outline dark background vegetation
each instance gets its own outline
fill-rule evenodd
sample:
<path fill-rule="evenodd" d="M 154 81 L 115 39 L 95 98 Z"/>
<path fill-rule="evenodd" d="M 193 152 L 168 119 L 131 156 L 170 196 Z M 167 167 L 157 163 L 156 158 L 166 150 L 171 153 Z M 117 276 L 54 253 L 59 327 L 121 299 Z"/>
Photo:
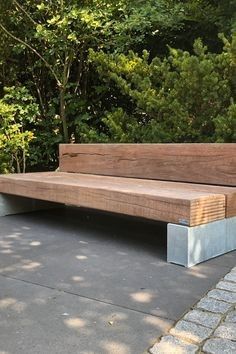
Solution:
<path fill-rule="evenodd" d="M 63 142 L 87 143 L 92 142 L 236 142 L 236 2 L 232 0 L 187 0 L 183 1 L 161 0 L 116 0 L 46 0 L 0 0 L 0 172 L 18 172 L 53 169 L 57 168 L 58 143 Z"/>

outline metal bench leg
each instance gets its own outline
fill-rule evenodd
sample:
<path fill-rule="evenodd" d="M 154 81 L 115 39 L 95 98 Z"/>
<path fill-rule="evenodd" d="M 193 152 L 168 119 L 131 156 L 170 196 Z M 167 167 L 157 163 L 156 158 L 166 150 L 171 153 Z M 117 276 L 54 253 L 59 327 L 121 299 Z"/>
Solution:
<path fill-rule="evenodd" d="M 167 262 L 173 263 L 189 267 L 212 258 L 218 256 L 236 249 L 236 215 L 235 217 L 229 218 L 198 226 L 190 227 L 173 224 L 168 224 L 167 233 Z"/>
<path fill-rule="evenodd" d="M 8 215 L 17 214 L 35 211 L 38 210 L 44 210 L 53 208 L 57 208 L 61 206 L 61 204 L 50 202 L 27 198 L 19 196 L 4 194 L 0 194 L 0 216 L 4 216 Z"/>

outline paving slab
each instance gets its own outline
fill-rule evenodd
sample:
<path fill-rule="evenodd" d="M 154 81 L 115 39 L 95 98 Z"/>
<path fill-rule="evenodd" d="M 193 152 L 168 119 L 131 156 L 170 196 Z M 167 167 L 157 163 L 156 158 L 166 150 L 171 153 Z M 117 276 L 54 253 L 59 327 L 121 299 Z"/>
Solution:
<path fill-rule="evenodd" d="M 227 339 L 231 340 L 236 341 L 236 323 L 223 323 L 223 324 L 219 326 L 216 330 L 214 334 L 217 337 L 221 337 L 219 338 Z"/>
<path fill-rule="evenodd" d="M 218 288 L 219 284 L 225 283 L 225 279 L 231 274 L 235 274 L 236 267 L 233 268 L 215 287 L 215 289 L 209 291 L 201 301 L 181 319 L 176 324 L 169 332 L 173 336 L 167 335 L 162 336 L 153 347 L 150 348 L 149 353 L 153 354 L 160 353 L 186 354 L 192 352 L 206 354 L 217 354 L 226 353 L 231 354 L 235 353 L 236 347 L 236 330 L 235 315 L 236 301 L 220 301 L 210 297 L 213 293 L 218 295 Z M 207 311 L 199 311 L 198 307 L 199 303 L 204 302 L 204 300 L 208 300 L 208 305 L 212 301 L 218 301 L 219 303 L 224 303 L 228 306 L 227 313 L 221 309 L 217 315 L 215 312 L 218 305 L 204 309 Z M 235 295 L 234 290 L 227 290 L 228 295 Z M 195 348 L 189 347 L 189 343 L 195 343 Z M 178 343 L 180 337 L 182 342 Z"/>
<path fill-rule="evenodd" d="M 9 330 L 2 330 L 2 320 L 0 324 L 0 352 L 21 353 L 13 350 L 22 337 L 22 353 L 42 353 L 116 354 L 140 354 L 155 341 L 158 336 L 167 333 L 172 324 L 181 316 L 230 270 L 235 263 L 235 251 L 189 269 L 166 263 L 166 224 L 147 222 L 140 220 L 70 208 L 66 210 L 58 210 L 2 217 L 0 231 L 0 299 L 10 299 L 9 307 L 6 302 L 0 314 Z M 41 347 L 36 338 L 38 329 L 45 347 Z M 8 317 L 11 306 L 24 312 L 13 311 L 14 317 Z M 38 298 L 39 303 L 45 303 L 42 307 L 34 305 L 32 301 Z M 24 317 L 26 326 L 20 327 Z M 71 344 L 67 350 L 64 341 Z M 17 327 L 23 330 L 17 335 Z M 36 340 L 36 347 L 32 349 L 32 344 Z M 11 290 L 7 290 L 11 281 Z M 12 332 L 16 335 L 12 341 Z M 52 296 L 56 299 L 47 301 Z M 77 352 L 72 348 L 79 348 Z"/>
<path fill-rule="evenodd" d="M 232 341 L 220 338 L 213 338 L 206 341 L 206 342 L 203 348 L 204 352 L 204 353 L 211 354 L 221 354 L 225 353 L 228 354 L 232 354 L 236 352 L 236 342 L 232 342 Z"/>
<path fill-rule="evenodd" d="M 150 353 L 153 354 L 171 354 L 169 353 L 178 354 L 196 354 L 198 351 L 198 346 L 195 345 L 190 343 L 183 342 L 181 339 L 168 335 L 169 336 L 164 336 L 159 343 L 155 345 L 150 349 Z"/>
<path fill-rule="evenodd" d="M 221 319 L 221 315 L 204 311 L 198 310 L 199 309 L 194 309 L 186 314 L 183 319 L 187 321 L 190 321 L 203 326 L 210 328 L 216 328 L 219 323 L 220 323 Z"/>
<path fill-rule="evenodd" d="M 225 322 L 231 322 L 236 323 L 236 310 L 235 310 L 231 312 L 227 315 L 227 316 L 225 320 Z"/>
<path fill-rule="evenodd" d="M 221 314 L 225 314 L 230 309 L 231 305 L 230 303 L 227 303 L 223 301 L 218 300 L 208 297 L 204 297 L 197 303 L 196 307 L 199 309 L 204 310 L 215 313 Z"/>
<path fill-rule="evenodd" d="M 217 285 L 216 287 L 219 289 L 235 292 L 236 294 L 236 283 L 224 281 L 220 281 Z"/>
<path fill-rule="evenodd" d="M 0 306 L 0 353 L 15 354 L 67 354 L 71 353 L 86 354 L 90 353 L 99 354 L 109 353 L 126 354 L 134 354 L 145 349 L 145 344 L 149 343 L 157 335 L 170 328 L 171 321 L 161 319 L 134 311 L 113 306 L 56 290 L 25 283 L 17 280 L 1 277 L 0 282 L 1 289 Z"/>

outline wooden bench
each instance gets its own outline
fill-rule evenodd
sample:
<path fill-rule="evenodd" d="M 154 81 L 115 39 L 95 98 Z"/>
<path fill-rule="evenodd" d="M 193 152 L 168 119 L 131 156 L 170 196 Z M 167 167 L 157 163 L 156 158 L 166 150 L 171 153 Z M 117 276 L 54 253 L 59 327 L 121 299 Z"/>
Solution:
<path fill-rule="evenodd" d="M 188 267 L 221 254 L 236 249 L 236 144 L 61 144 L 60 149 L 60 172 L 48 172 L 0 175 L 0 215 L 5 215 L 32 210 L 32 203 L 34 203 L 33 209 L 44 208 L 49 206 L 45 201 L 85 207 L 150 219 L 163 221 L 168 223 L 168 231 L 167 260 L 173 263 L 180 264 Z"/>

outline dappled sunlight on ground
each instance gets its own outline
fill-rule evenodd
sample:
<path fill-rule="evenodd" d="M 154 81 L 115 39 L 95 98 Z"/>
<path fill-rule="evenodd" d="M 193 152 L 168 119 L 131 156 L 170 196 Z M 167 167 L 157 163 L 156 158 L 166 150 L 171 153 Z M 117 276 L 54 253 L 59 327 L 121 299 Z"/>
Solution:
<path fill-rule="evenodd" d="M 7 297 L 1 300 L 0 301 L 0 310 L 8 309 L 16 311 L 18 313 L 19 313 L 23 312 L 26 308 L 27 307 L 26 303 L 19 301 L 18 301 L 14 298 L 7 298 Z"/>
<path fill-rule="evenodd" d="M 170 354 L 186 354 L 186 350 L 179 347 L 180 348 L 175 348 L 174 353 L 173 351 L 173 347 L 170 343 L 164 342 L 166 343 L 162 343 L 160 350 L 160 353 L 167 354 L 167 353 Z"/>
<path fill-rule="evenodd" d="M 30 244 L 30 246 L 37 246 L 41 245 L 41 242 L 37 241 L 32 241 Z"/>
<path fill-rule="evenodd" d="M 190 270 L 189 268 L 189 272 L 192 272 L 189 274 L 192 274 L 196 277 L 202 279 L 206 279 L 207 277 L 207 275 L 203 273 L 203 272 L 196 269 L 192 269 Z"/>
<path fill-rule="evenodd" d="M 13 233 L 15 234 L 6 235 L 5 238 L 6 239 L 10 238 L 11 239 L 19 239 L 22 234 L 23 233 Z"/>
<path fill-rule="evenodd" d="M 130 354 L 131 352 L 128 346 L 122 343 L 117 342 L 113 341 L 112 341 L 107 340 L 102 342 L 101 347 L 105 350 L 104 354 L 106 353 L 107 354 L 115 353 L 124 354 Z"/>
<path fill-rule="evenodd" d="M 15 253 L 10 249 L 4 249 L 6 250 L 1 250 L 0 253 L 5 254 L 10 254 Z"/>
<path fill-rule="evenodd" d="M 154 295 L 148 292 L 147 292 L 141 291 L 143 292 L 139 292 L 130 294 L 130 296 L 134 301 L 142 303 L 149 303 L 153 300 L 154 296 Z"/>
<path fill-rule="evenodd" d="M 38 348 L 37 352 L 42 354 L 47 353 L 77 353 L 80 347 L 79 353 L 108 354 L 136 354 L 137 351 L 133 345 L 138 340 L 137 335 L 138 333 L 135 327 L 139 323 L 139 332 L 144 334 L 142 340 L 145 344 L 143 349 L 151 344 L 157 333 L 162 333 L 163 330 L 169 329 L 172 323 L 164 320 L 154 322 L 155 317 L 143 315 L 126 309 L 119 309 L 109 305 L 76 296 L 55 290 L 36 286 L 29 283 L 22 283 L 21 281 L 0 277 L 0 283 L 5 292 L 9 294 L 17 293 L 15 297 L 5 297 L 0 300 L 0 314 L 1 318 L 0 329 L 0 339 L 6 349 L 13 354 L 31 352 L 32 347 L 28 347 L 28 351 L 24 349 L 27 342 L 34 343 L 34 348 Z M 9 341 L 5 342 L 4 338 L 8 338 L 9 330 L 14 333 L 14 337 L 13 341 Z M 53 351 L 50 350 L 48 346 L 51 341 L 53 344 Z M 146 329 L 148 333 L 153 332 L 151 337 L 145 333 Z M 14 340 L 18 351 L 13 350 L 14 346 Z M 153 318 L 153 322 L 149 318 L 149 317 Z"/>
<path fill-rule="evenodd" d="M 65 319 L 64 322 L 67 327 L 74 329 L 80 329 L 86 326 L 86 321 L 81 319 L 81 318 L 76 317 L 78 318 L 73 318 Z"/>
<path fill-rule="evenodd" d="M 5 248 L 11 248 L 13 243 L 13 241 L 11 241 L 1 240 L 0 243 L 0 247 L 4 249 Z"/>
<path fill-rule="evenodd" d="M 21 268 L 25 270 L 35 270 L 33 269 L 37 268 L 41 266 L 41 263 L 37 262 L 34 262 L 29 260 L 24 260 L 21 262 L 25 264 L 21 265 Z"/>
<path fill-rule="evenodd" d="M 163 326 L 165 321 L 161 318 L 153 316 L 148 315 L 144 317 L 143 321 L 147 324 L 153 326 L 157 328 L 159 328 Z"/>
<path fill-rule="evenodd" d="M 80 240 L 79 243 L 84 244 L 86 244 L 87 246 L 88 242 Z"/>
<path fill-rule="evenodd" d="M 83 282 L 84 281 L 84 277 L 78 276 L 72 276 L 72 280 L 75 282 Z"/>
<path fill-rule="evenodd" d="M 21 270 L 33 271 L 37 268 L 41 267 L 41 263 L 40 262 L 36 262 L 28 259 L 23 259 L 19 262 L 21 263 L 17 263 L 11 266 L 8 266 L 4 268 L 0 268 L 0 274 L 3 273 L 3 274 L 8 273 L 13 273 L 14 271 Z M 21 258 L 19 257 L 18 257 L 16 258 Z"/>
<path fill-rule="evenodd" d="M 32 300 L 32 303 L 38 305 L 46 305 L 47 304 L 47 300 L 42 298 L 36 298 Z"/>
<path fill-rule="evenodd" d="M 88 259 L 88 257 L 83 255 L 78 255 L 77 254 L 76 259 L 80 260 L 84 260 Z"/>
<path fill-rule="evenodd" d="M 209 267 L 208 263 L 189 269 L 166 263 L 166 233 L 158 229 L 157 224 L 147 225 L 141 222 L 99 215 L 97 220 L 92 220 L 93 216 L 80 220 L 77 214 L 69 213 L 68 219 L 52 212 L 2 218 L 0 232 L 0 349 L 8 351 L 12 354 L 17 352 L 11 350 L 11 340 L 8 346 L 1 347 L 1 343 L 6 342 L 10 331 L 15 333 L 14 341 L 18 343 L 35 343 L 37 352 L 45 354 L 44 345 L 53 345 L 53 354 L 65 353 L 69 349 L 71 353 L 77 352 L 73 348 L 80 348 L 79 354 L 139 354 L 150 346 L 158 336 L 167 331 L 176 319 L 204 293 L 227 269 L 225 261 L 218 262 L 223 265 L 217 267 L 217 259 Z M 16 354 L 24 354 L 28 351 L 23 349 Z M 231 256 L 227 255 L 225 259 L 231 262 Z"/>

